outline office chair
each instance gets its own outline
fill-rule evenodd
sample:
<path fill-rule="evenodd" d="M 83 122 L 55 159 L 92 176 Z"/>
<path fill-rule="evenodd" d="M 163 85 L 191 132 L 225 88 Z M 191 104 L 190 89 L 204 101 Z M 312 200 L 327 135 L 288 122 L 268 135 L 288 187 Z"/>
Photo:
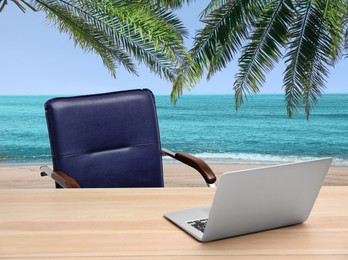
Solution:
<path fill-rule="evenodd" d="M 215 186 L 216 177 L 210 167 L 203 161 L 191 155 L 179 152 L 175 153 L 169 150 L 161 148 L 157 115 L 154 96 L 150 90 L 145 89 L 133 90 L 82 96 L 56 98 L 49 100 L 45 103 L 45 111 L 53 163 L 53 170 L 45 166 L 40 167 L 42 176 L 51 176 L 56 183 L 56 188 L 104 188 L 127 187 L 164 187 L 163 177 L 162 155 L 167 155 L 194 168 L 201 174 L 208 186 Z"/>

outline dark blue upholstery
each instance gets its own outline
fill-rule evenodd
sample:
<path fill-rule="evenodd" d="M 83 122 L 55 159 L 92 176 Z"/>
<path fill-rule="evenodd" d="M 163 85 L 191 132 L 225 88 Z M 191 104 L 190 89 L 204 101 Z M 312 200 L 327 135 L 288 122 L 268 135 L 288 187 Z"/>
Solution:
<path fill-rule="evenodd" d="M 144 89 L 75 97 L 57 98 L 47 101 L 45 105 L 46 115 L 50 139 L 54 170 L 64 172 L 76 180 L 82 188 L 91 187 L 95 188 L 122 187 L 163 187 L 163 178 L 161 152 L 158 123 L 154 98 L 151 91 Z"/>

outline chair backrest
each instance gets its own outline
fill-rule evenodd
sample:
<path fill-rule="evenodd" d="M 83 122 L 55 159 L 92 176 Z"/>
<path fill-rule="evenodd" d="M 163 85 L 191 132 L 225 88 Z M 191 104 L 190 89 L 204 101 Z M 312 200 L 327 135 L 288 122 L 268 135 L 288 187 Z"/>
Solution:
<path fill-rule="evenodd" d="M 49 100 L 45 103 L 45 108 L 54 170 L 63 171 L 77 181 L 83 188 L 134 187 L 163 187 L 162 161 L 157 114 L 153 93 L 149 90 L 133 90 L 83 96 L 56 98 Z"/>

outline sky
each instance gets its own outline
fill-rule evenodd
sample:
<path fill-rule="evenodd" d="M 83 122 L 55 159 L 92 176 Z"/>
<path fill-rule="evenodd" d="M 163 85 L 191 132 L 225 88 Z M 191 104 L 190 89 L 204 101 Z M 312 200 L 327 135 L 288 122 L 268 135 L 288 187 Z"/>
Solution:
<path fill-rule="evenodd" d="M 0 95 L 71 95 L 88 94 L 138 88 L 148 88 L 158 95 L 169 95 L 171 91 L 171 83 L 153 74 L 143 65 L 138 66 L 139 77 L 129 73 L 121 67 L 117 69 L 117 78 L 113 78 L 103 64 L 100 58 L 95 53 L 85 53 L 71 40 L 67 34 L 60 33 L 52 24 L 47 24 L 44 13 L 35 13 L 29 10 L 24 14 L 10 1 L 0 15 Z M 232 94 L 235 75 L 238 71 L 237 62 L 233 61 L 228 67 L 215 75 L 209 82 L 203 78 L 192 90 L 183 92 L 186 94 Z M 207 4 L 209 0 L 201 0 L 191 4 L 176 13 L 190 31 L 190 37 L 186 41 L 186 45 L 190 49 L 195 31 L 203 26 L 199 21 L 198 16 Z M 348 65 L 348 59 L 342 59 L 331 72 L 325 93 L 348 93 L 346 76 Z M 283 93 L 282 85 L 284 66 L 280 63 L 267 77 L 267 81 L 261 89 L 261 93 Z"/>

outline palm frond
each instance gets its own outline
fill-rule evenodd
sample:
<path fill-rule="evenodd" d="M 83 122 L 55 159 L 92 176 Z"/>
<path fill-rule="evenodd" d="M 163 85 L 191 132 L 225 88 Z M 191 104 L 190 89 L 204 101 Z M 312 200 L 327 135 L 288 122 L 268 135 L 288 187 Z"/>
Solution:
<path fill-rule="evenodd" d="M 248 94 L 259 92 L 259 86 L 262 86 L 265 81 L 265 73 L 269 73 L 282 55 L 280 48 L 284 47 L 286 43 L 288 35 L 288 28 L 292 21 L 293 13 L 293 8 L 290 0 L 279 0 L 277 1 L 270 1 L 265 7 L 261 15 L 254 25 L 254 30 L 250 38 L 250 43 L 243 48 L 243 53 L 239 60 L 240 71 L 236 76 L 236 80 L 234 84 L 236 110 L 243 102 L 243 98 Z"/>
<path fill-rule="evenodd" d="M 348 22 L 348 17 L 347 13 L 348 7 L 348 0 L 341 1 L 343 0 L 327 0 L 323 17 L 324 21 L 327 26 L 327 34 L 332 38 L 330 39 L 331 45 L 331 50 L 330 54 L 331 60 L 331 67 L 337 62 L 339 58 L 341 58 L 344 47 L 345 37 L 345 28 L 347 28 Z M 321 9 L 324 7 L 319 5 L 318 8 Z M 330 4 L 327 3 L 330 2 Z"/>
<path fill-rule="evenodd" d="M 140 0 L 142 1 L 138 1 L 143 5 L 152 4 L 154 4 L 161 7 L 173 9 L 177 9 L 183 7 L 184 4 L 190 4 L 188 3 L 193 2 L 196 0 Z"/>
<path fill-rule="evenodd" d="M 250 0 L 241 1 L 237 0 L 228 1 L 228 2 L 209 14 L 210 15 L 201 21 L 206 24 L 205 27 L 197 32 L 194 42 L 194 46 L 190 51 L 191 59 L 185 62 L 183 66 L 181 66 L 178 76 L 173 86 L 173 90 L 171 94 L 171 99 L 175 102 L 177 98 L 182 92 L 184 88 L 190 89 L 201 77 L 205 69 L 211 68 L 209 75 L 213 74 L 217 70 L 222 67 L 233 58 L 233 54 L 237 52 L 242 45 L 247 36 L 250 16 L 253 14 L 249 5 Z M 219 67 L 210 66 L 210 64 L 218 65 Z"/>
<path fill-rule="evenodd" d="M 137 1 L 113 1 L 111 4 L 110 1 L 94 1 L 79 0 L 93 10 L 97 9 L 101 16 L 98 21 L 91 20 L 91 22 L 107 31 L 107 34 L 114 36 L 115 41 L 121 45 L 137 59 L 149 66 L 150 70 L 172 81 L 175 73 L 171 64 L 180 63 L 185 54 L 185 50 L 182 36 L 187 33 L 180 21 L 172 14 L 154 6 L 140 6 Z M 86 20 L 95 17 L 85 17 Z M 103 24 L 99 24 L 101 19 Z"/>
<path fill-rule="evenodd" d="M 348 58 L 348 12 L 344 12 L 345 15 L 344 16 L 343 23 L 342 24 L 345 31 L 344 34 L 344 38 L 343 47 L 345 58 Z M 347 8 L 348 10 L 348 7 Z"/>
<path fill-rule="evenodd" d="M 307 84 L 306 73 L 305 69 L 307 66 L 307 52 L 309 52 L 311 47 L 310 46 L 306 46 L 306 42 L 304 40 L 305 31 L 308 26 L 308 22 L 312 5 L 311 1 L 306 3 L 303 3 L 297 6 L 297 15 L 294 22 L 289 31 L 292 38 L 290 39 L 287 53 L 285 56 L 285 63 L 287 66 L 285 70 L 284 77 L 284 84 L 286 105 L 287 113 L 290 118 L 297 113 L 298 109 L 302 106 L 302 97 L 303 81 Z"/>
<path fill-rule="evenodd" d="M 273 69 L 274 65 L 283 57 L 285 62 L 284 83 L 286 109 L 290 118 L 304 106 L 307 118 L 317 101 L 317 97 L 323 92 L 329 72 L 329 67 L 334 65 L 342 56 L 348 57 L 348 0 L 225 0 L 211 0 L 209 4 L 201 14 L 201 19 L 207 25 L 196 33 L 194 45 L 190 52 L 191 57 L 185 61 L 179 70 L 177 79 L 174 83 L 171 98 L 175 102 L 178 95 L 182 94 L 184 88 L 192 88 L 201 78 L 205 70 L 209 71 L 206 78 L 210 79 L 217 71 L 221 71 L 234 57 L 237 52 L 243 47 L 239 63 L 240 69 L 234 85 L 236 104 L 236 110 L 241 105 L 248 94 L 257 93 L 265 81 L 266 74 Z M 229 18 L 228 14 L 233 14 L 233 18 Z"/>
<path fill-rule="evenodd" d="M 309 57 L 308 61 L 310 64 L 308 73 L 308 84 L 306 84 L 303 93 L 304 98 L 305 112 L 308 119 L 313 106 L 317 105 L 317 97 L 320 96 L 325 88 L 326 82 L 329 72 L 328 67 L 333 65 L 341 55 L 341 47 L 344 40 L 344 31 L 341 25 L 342 25 L 344 21 L 345 5 L 340 0 L 332 0 L 329 7 L 327 3 L 315 4 L 308 23 L 310 29 L 316 28 L 316 30 L 306 36 L 306 39 L 310 37 L 313 48 L 313 55 Z"/>
<path fill-rule="evenodd" d="M 61 32 L 68 33 L 74 41 L 76 45 L 80 46 L 84 51 L 98 53 L 102 59 L 104 64 L 108 69 L 112 76 L 116 76 L 115 66 L 116 67 L 115 62 L 124 66 L 129 72 L 136 73 L 135 66 L 128 54 L 126 54 L 121 48 L 115 48 L 113 40 L 107 35 L 97 29 L 93 26 L 89 24 L 82 18 L 73 14 L 67 6 L 57 4 L 52 1 L 48 3 L 48 1 L 38 1 L 38 9 L 48 13 L 47 18 L 50 21 L 54 23 Z"/>
<path fill-rule="evenodd" d="M 341 22 L 344 17 L 335 15 L 336 19 L 332 19 L 333 12 L 343 13 L 335 8 L 345 8 L 336 1 L 338 5 L 334 8 L 330 7 L 326 10 L 326 2 L 314 3 L 309 2 L 298 5 L 296 21 L 290 29 L 290 35 L 292 35 L 285 61 L 287 65 L 284 78 L 284 86 L 286 94 L 286 101 L 288 116 L 291 117 L 299 111 L 297 110 L 304 105 L 307 118 L 308 118 L 313 106 L 317 104 L 317 98 L 324 90 L 329 71 L 328 67 L 333 65 L 341 55 L 341 47 L 344 39 L 342 27 L 337 24 Z"/>
<path fill-rule="evenodd" d="M 8 3 L 8 1 L 6 0 L 0 0 L 0 12 L 2 12 L 5 7 Z"/>
<path fill-rule="evenodd" d="M 30 8 L 33 11 L 38 11 L 32 6 L 34 5 L 29 4 L 28 1 L 24 0 L 11 0 L 24 14 L 26 10 L 26 7 Z M 0 12 L 2 12 L 4 8 L 8 3 L 8 0 L 0 0 Z"/>
<path fill-rule="evenodd" d="M 312 8 L 308 18 L 307 27 L 304 33 L 303 46 L 308 45 L 308 50 L 306 50 L 307 66 L 302 69 L 307 70 L 305 74 L 306 78 L 306 82 L 303 82 L 302 88 L 303 104 L 305 107 L 305 112 L 308 120 L 313 105 L 316 105 L 317 101 L 317 96 L 321 94 L 322 90 L 325 86 L 325 78 L 328 74 L 327 64 L 331 63 L 330 55 L 331 49 L 331 39 L 326 29 L 328 29 L 324 19 L 325 13 L 323 7 L 312 5 Z"/>
<path fill-rule="evenodd" d="M 346 50 L 346 57 L 348 57 L 348 29 L 347 27 L 345 34 L 344 47 L 345 52 Z"/>
<path fill-rule="evenodd" d="M 200 64 L 193 61 L 192 56 L 188 55 L 187 55 L 185 60 L 177 70 L 177 75 L 175 79 L 172 87 L 172 91 L 170 96 L 171 102 L 175 104 L 177 101 L 178 97 L 182 95 L 183 93 L 183 89 L 185 88 L 190 89 L 191 85 L 198 83 L 201 77 L 202 72 L 202 68 Z"/>
<path fill-rule="evenodd" d="M 61 31 L 69 34 L 80 47 L 87 51 L 92 51 L 99 54 L 102 58 L 105 65 L 115 77 L 115 64 L 121 64 L 130 72 L 136 73 L 135 66 L 132 60 L 131 56 L 148 66 L 150 70 L 154 72 L 160 76 L 173 81 L 175 77 L 175 72 L 176 66 L 183 58 L 186 54 L 183 42 L 183 37 L 186 33 L 185 29 L 179 19 L 175 16 L 161 8 L 149 5 L 145 6 L 139 4 L 139 1 L 123 1 L 117 0 L 113 1 L 103 0 L 98 1 L 80 0 L 73 1 L 55 0 L 37 0 L 35 2 L 38 8 L 46 12 L 48 19 L 52 19 L 58 26 Z"/>
<path fill-rule="evenodd" d="M 33 11 L 36 12 L 37 11 L 34 6 L 29 3 L 27 2 L 29 1 L 22 0 L 18 1 L 22 3 Z M 23 5 L 22 6 L 24 9 L 25 12 L 25 9 Z M 15 0 L 11 0 L 13 1 Z M 18 2 L 17 0 L 16 2 Z"/>
<path fill-rule="evenodd" d="M 229 0 L 211 0 L 210 2 L 205 9 L 201 12 L 200 17 L 202 20 L 205 16 L 206 17 L 211 13 L 220 7 L 226 4 Z"/>
<path fill-rule="evenodd" d="M 217 41 L 213 57 L 209 58 L 209 65 L 207 79 L 209 80 L 216 72 L 221 70 L 227 66 L 227 64 L 233 60 L 234 56 L 241 48 L 243 44 L 247 38 L 252 24 L 255 18 L 259 16 L 258 14 L 261 10 L 259 5 L 254 5 L 252 0 L 249 5 L 242 6 L 240 12 L 234 14 L 228 19 L 235 19 L 236 15 L 240 16 L 236 24 L 233 25 L 233 31 L 229 34 L 225 32 L 232 29 L 232 28 L 222 26 L 218 41 Z M 216 12 L 220 12 L 218 8 L 212 14 Z M 225 37 L 221 37 L 222 34 Z"/>

